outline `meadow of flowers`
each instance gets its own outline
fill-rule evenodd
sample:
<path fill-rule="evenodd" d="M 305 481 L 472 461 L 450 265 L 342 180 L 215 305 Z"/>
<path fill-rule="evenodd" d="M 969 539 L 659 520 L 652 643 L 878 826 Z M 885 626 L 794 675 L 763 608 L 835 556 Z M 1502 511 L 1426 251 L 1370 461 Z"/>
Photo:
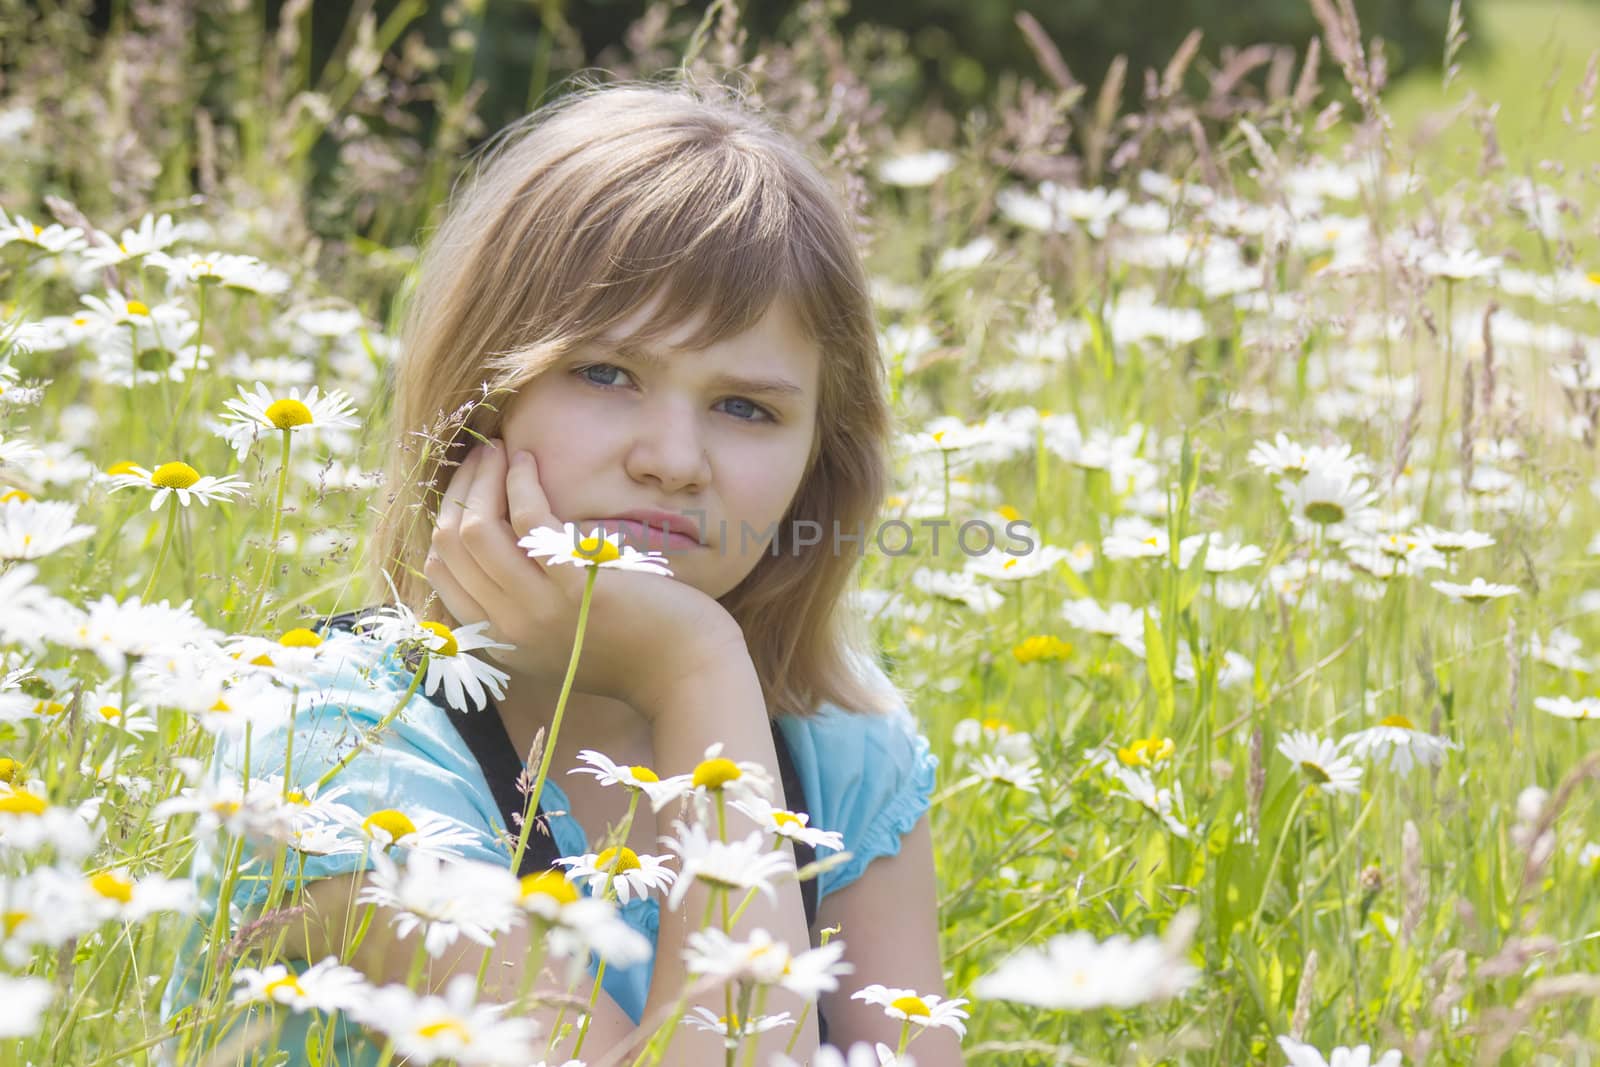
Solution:
<path fill-rule="evenodd" d="M 820 6 L 806 42 L 748 56 L 731 15 L 698 29 L 662 8 L 611 66 L 633 76 L 679 62 L 731 78 L 824 152 L 861 218 L 901 433 L 890 517 L 909 527 L 867 547 L 859 601 L 941 764 L 933 810 L 948 996 L 873 986 L 855 992 L 904 1024 L 899 1048 L 855 1049 L 848 1064 L 912 1063 L 926 1027 L 957 1029 L 973 1064 L 1592 1063 L 1600 1052 L 1600 825 L 1589 719 L 1599 718 L 1595 435 L 1600 424 L 1600 258 L 1592 171 L 1507 165 L 1486 103 L 1466 100 L 1456 121 L 1479 121 L 1482 157 L 1469 172 L 1402 149 L 1383 106 L 1384 67 L 1345 3 L 1317 0 L 1323 35 L 1309 55 L 1266 49 L 1207 68 L 1188 47 L 1148 80 L 1142 112 L 1119 111 L 1120 70 L 1100 89 L 1082 87 L 1035 34 L 1051 84 L 1008 84 L 995 111 L 887 124 L 878 97 L 900 75 L 894 43 L 837 36 Z M 603 849 L 532 880 L 454 858 L 449 821 L 404 806 L 364 815 L 341 803 L 337 774 L 310 790 L 220 774 L 213 745 L 284 721 L 329 672 L 351 668 L 392 689 L 394 714 L 418 693 L 455 704 L 496 681 L 480 633 L 387 613 L 377 631 L 420 655 L 399 667 L 366 636 L 317 629 L 323 617 L 387 599 L 365 576 L 366 529 L 385 501 L 375 473 L 411 245 L 471 133 L 471 5 L 449 52 L 385 60 L 405 26 L 360 15 L 321 82 L 296 82 L 302 39 L 223 14 L 211 25 L 244 102 L 226 126 L 204 108 L 206 71 L 160 64 L 161 44 L 188 31 L 148 9 L 104 40 L 45 20 L 16 39 L 17 75 L 0 90 L 0 1063 L 235 1063 L 240 1046 L 207 1044 L 211 1026 L 251 1011 L 259 1049 L 291 1018 L 322 1049 L 331 1019 L 359 1021 L 408 1062 L 541 1063 L 552 1036 L 464 980 L 440 992 L 373 984 L 332 957 L 296 971 L 273 953 L 297 906 L 282 868 L 310 857 L 366 852 L 378 866 L 365 900 L 396 908 L 426 954 L 531 926 L 550 958 L 638 952 L 613 902 L 708 881 L 733 900 L 795 872 L 772 858 L 774 834 L 819 833 L 774 815 L 772 785 L 711 754 L 691 781 L 659 782 L 597 754 L 585 770 L 639 796 L 739 802 L 764 829 L 742 841 L 695 823 L 648 857 Z M 760 1016 L 765 989 L 854 989 L 837 953 L 712 928 L 697 936 L 690 971 L 725 979 L 748 1032 L 795 1021 Z M 209 926 L 198 1008 L 164 1019 L 162 996 L 190 931 L 234 881 L 242 842 L 276 855 L 264 912 Z M 971 552 L 970 523 L 1030 525 L 1031 553 Z M 597 582 L 632 556 L 559 538 L 532 551 L 567 554 Z M 1556 100 L 1575 136 L 1594 137 L 1595 60 L 1576 98 Z M 317 139 L 338 147 L 333 193 L 304 191 Z M 396 119 L 394 100 L 433 100 L 442 118 L 429 135 Z M 225 858 L 207 880 L 191 862 L 202 851 Z M 683 1024 L 729 1028 L 703 1011 Z"/>

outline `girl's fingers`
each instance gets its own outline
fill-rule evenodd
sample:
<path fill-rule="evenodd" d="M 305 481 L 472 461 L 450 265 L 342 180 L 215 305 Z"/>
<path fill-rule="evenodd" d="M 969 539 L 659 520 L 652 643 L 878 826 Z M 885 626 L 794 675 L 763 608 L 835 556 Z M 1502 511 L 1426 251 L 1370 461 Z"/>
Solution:
<path fill-rule="evenodd" d="M 437 529 L 453 531 L 459 527 L 463 508 L 471 488 L 478 457 L 478 449 L 472 448 L 453 472 L 440 504 L 436 524 Z"/>
<path fill-rule="evenodd" d="M 505 476 L 505 486 L 511 525 L 519 539 L 532 529 L 541 526 L 557 529 L 562 528 L 562 523 L 553 515 L 539 479 L 536 458 L 529 452 L 519 449 L 510 459 L 509 468 Z"/>
<path fill-rule="evenodd" d="M 430 551 L 424 562 L 423 573 L 438 594 L 440 601 L 458 625 L 465 625 L 490 618 L 483 607 L 463 588 L 441 556 L 436 551 Z"/>
<path fill-rule="evenodd" d="M 503 443 L 492 440 L 474 447 L 475 466 L 472 480 L 466 491 L 465 508 L 467 515 L 497 525 L 507 520 L 506 463 Z"/>

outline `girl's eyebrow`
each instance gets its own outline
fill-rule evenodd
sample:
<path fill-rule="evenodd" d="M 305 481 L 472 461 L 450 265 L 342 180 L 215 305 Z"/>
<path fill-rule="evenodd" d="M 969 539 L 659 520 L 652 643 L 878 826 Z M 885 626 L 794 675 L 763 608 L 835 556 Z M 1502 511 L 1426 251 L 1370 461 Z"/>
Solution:
<path fill-rule="evenodd" d="M 727 374 L 719 374 L 710 381 L 714 388 L 777 398 L 801 398 L 805 396 L 805 388 L 787 379 L 756 379 Z M 602 342 L 603 347 L 607 348 L 619 358 L 649 366 L 660 366 L 666 362 L 666 357 L 630 342 Z"/>

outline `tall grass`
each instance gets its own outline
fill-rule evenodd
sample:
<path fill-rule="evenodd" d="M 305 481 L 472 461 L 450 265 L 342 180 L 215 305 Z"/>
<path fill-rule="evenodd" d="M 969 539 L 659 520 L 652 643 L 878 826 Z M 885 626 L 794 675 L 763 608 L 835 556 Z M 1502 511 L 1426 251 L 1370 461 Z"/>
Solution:
<path fill-rule="evenodd" d="M 1594 680 L 1595 437 L 1600 414 L 1600 258 L 1592 213 L 1595 70 L 1533 93 L 1487 122 L 1489 100 L 1465 97 L 1444 138 L 1411 137 L 1389 111 L 1381 59 L 1342 3 L 1322 0 L 1323 35 L 1310 56 L 1273 48 L 1212 65 L 1184 53 L 1150 76 L 1144 110 L 1118 114 L 1116 84 L 1080 86 L 1029 24 L 1052 83 L 1009 83 L 993 111 L 882 127 L 874 101 L 898 86 L 893 42 L 838 34 L 820 5 L 797 44 L 748 55 L 730 4 L 703 25 L 662 4 L 608 63 L 627 76 L 682 63 L 735 80 L 820 151 L 858 212 L 882 307 L 885 355 L 905 435 L 893 515 L 914 525 L 912 551 L 868 551 L 862 593 L 886 657 L 942 763 L 934 811 L 947 987 L 960 997 L 1015 953 L 1065 931 L 1136 937 L 1199 922 L 1184 955 L 1199 977 L 1174 997 L 1077 1012 L 976 996 L 965 1049 L 972 1063 L 1196 1064 L 1283 1063 L 1278 1037 L 1402 1050 L 1408 1063 L 1588 1063 L 1600 1052 L 1600 829 L 1591 723 L 1551 711 L 1600 711 Z M 474 138 L 473 5 L 443 54 L 407 36 L 418 4 L 379 19 L 357 4 L 329 67 L 311 81 L 304 4 L 287 4 L 281 29 L 205 4 L 118 5 L 114 31 L 97 37 L 71 8 L 1 4 L 0 203 L 11 217 L 80 228 L 79 249 L 51 252 L 29 230 L 0 247 L 1 484 L 34 500 L 68 502 L 88 535 L 41 557 L 9 537 L 0 750 L 4 972 L 50 992 L 39 1014 L 0 1005 L 0 1058 L 9 1063 L 155 1063 L 161 992 L 196 904 L 177 887 L 147 915 L 106 878 L 185 880 L 196 846 L 232 840 L 195 815 L 155 816 L 211 748 L 210 708 L 131 703 L 133 666 L 96 648 L 138 649 L 137 634 L 90 640 L 28 612 L 27 586 L 83 610 L 103 598 L 184 601 L 210 627 L 268 637 L 383 596 L 360 581 L 390 361 L 389 319 L 426 224 Z M 350 391 L 359 429 L 260 441 L 242 461 L 215 431 L 226 400 L 254 381 Z M 147 260 L 94 267 L 81 248 L 165 212 L 182 228 L 169 253 L 235 251 L 285 272 L 263 292 L 173 278 Z M 148 470 L 173 461 L 250 484 L 243 499 L 150 509 L 150 488 L 112 490 L 107 468 L 129 460 Z M 1020 578 L 953 542 L 961 522 L 1022 520 L 1054 558 Z M 86 889 L 92 923 L 64 937 L 27 909 L 45 868 Z M 1295 503 L 1297 456 L 1316 445 L 1312 466 L 1373 497 L 1330 526 L 1325 489 Z M 232 967 L 265 965 L 262 945 L 219 936 L 210 1004 L 223 1016 Z M 1388 721 L 1392 746 L 1428 756 L 1409 769 L 1348 739 Z M 1548 11 L 1490 8 L 1513 47 Z M 1434 586 L 1479 578 L 1516 589 L 1470 600 Z M 1503 148 L 1535 111 L 1548 133 L 1523 155 Z M 1488 534 L 1488 546 L 1453 550 L 1438 530 Z M 1343 746 L 1281 753 L 1299 730 Z M 1270 463 L 1253 450 L 1281 433 L 1291 439 Z M 1101 625 L 1086 604 L 1131 609 Z M 337 160 L 313 190 L 319 153 Z M 1354 791 L 1328 789 L 1358 767 Z"/>

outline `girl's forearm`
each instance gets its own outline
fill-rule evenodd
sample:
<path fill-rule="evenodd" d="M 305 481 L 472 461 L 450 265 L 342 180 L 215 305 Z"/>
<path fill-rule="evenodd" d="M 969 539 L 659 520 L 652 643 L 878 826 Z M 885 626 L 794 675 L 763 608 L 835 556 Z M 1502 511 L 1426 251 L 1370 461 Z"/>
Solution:
<path fill-rule="evenodd" d="M 733 659 L 718 670 L 684 680 L 651 708 L 656 769 L 662 775 L 691 773 L 709 745 L 723 742 L 722 756 L 737 761 L 751 761 L 764 767 L 774 784 L 781 780 L 770 724 L 755 670 L 747 655 Z M 674 1002 L 691 981 L 682 953 L 689 936 L 700 927 L 711 895 L 705 886 L 694 886 L 676 910 L 662 908 L 649 1001 L 644 1012 L 647 1019 Z M 775 901 L 759 892 L 740 918 L 731 936 L 742 939 L 759 926 L 797 953 L 810 947 L 799 886 L 791 877 L 776 887 Z M 674 1038 L 667 1063 L 715 1064 L 724 1061 L 722 1039 L 716 1034 L 684 1027 Z M 788 1045 L 792 1032 L 785 1027 L 753 1039 L 759 1042 L 757 1062 L 765 1064 Z M 787 1010 L 797 1019 L 805 1003 L 800 997 L 775 988 L 768 995 L 764 1011 L 771 1016 Z M 815 1011 L 806 1014 L 805 1028 L 791 1053 L 804 1063 L 817 1047 Z M 719 1018 L 728 1015 L 725 992 L 719 988 L 690 1001 L 688 1007 L 704 1006 Z M 754 827 L 733 812 L 729 836 L 742 836 Z M 712 925 L 721 926 L 721 910 L 712 908 Z M 730 902 L 730 913 L 741 903 L 736 898 Z"/>

